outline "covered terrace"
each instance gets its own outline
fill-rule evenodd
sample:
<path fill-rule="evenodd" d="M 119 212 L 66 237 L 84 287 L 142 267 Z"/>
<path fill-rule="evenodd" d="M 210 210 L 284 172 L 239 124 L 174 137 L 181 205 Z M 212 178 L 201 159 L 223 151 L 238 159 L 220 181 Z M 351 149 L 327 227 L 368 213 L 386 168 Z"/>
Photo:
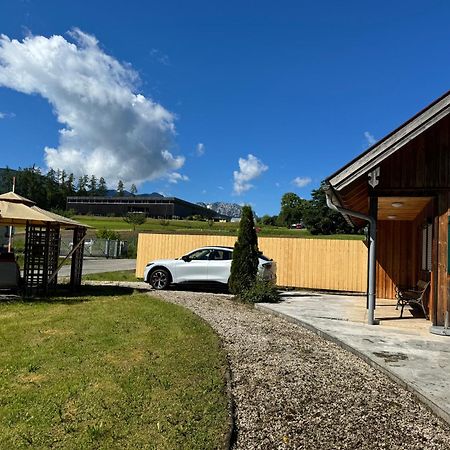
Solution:
<path fill-rule="evenodd" d="M 331 176 L 326 181 L 329 206 L 339 211 L 354 225 L 359 228 L 369 224 L 370 231 L 369 248 L 368 299 L 369 323 L 375 324 L 374 313 L 376 297 L 390 299 L 395 298 L 397 288 L 404 286 L 416 287 L 419 282 L 429 283 L 425 296 L 425 310 L 431 321 L 432 331 L 449 335 L 450 305 L 449 294 L 450 286 L 448 254 L 450 194 L 450 92 L 448 92 Z"/>

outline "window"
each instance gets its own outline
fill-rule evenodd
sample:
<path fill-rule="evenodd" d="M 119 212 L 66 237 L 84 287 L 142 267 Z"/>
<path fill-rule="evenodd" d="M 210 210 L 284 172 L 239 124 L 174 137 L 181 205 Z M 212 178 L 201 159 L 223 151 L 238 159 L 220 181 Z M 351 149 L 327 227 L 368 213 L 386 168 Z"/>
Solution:
<path fill-rule="evenodd" d="M 232 259 L 232 255 L 231 251 L 215 249 L 216 250 L 212 250 L 210 257 L 211 260 L 220 261 L 226 260 L 230 260 Z"/>
<path fill-rule="evenodd" d="M 432 269 L 432 223 L 426 223 L 422 230 L 422 270 L 430 272 Z"/>
<path fill-rule="evenodd" d="M 210 249 L 202 249 L 197 251 L 196 251 L 188 255 L 191 260 L 207 260 L 211 251 Z"/>

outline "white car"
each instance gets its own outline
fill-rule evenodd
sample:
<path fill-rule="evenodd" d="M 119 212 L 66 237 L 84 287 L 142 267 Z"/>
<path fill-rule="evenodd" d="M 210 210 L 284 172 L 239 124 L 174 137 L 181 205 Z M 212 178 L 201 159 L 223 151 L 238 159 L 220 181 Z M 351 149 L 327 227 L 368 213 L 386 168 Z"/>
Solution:
<path fill-rule="evenodd" d="M 144 280 L 150 284 L 153 288 L 158 290 L 165 289 L 171 284 L 186 283 L 219 283 L 227 285 L 230 276 L 233 248 L 220 246 L 209 246 L 199 248 L 179 258 L 175 259 L 156 260 L 148 263 L 145 268 L 144 273 Z M 259 266 L 258 273 L 264 279 L 276 282 L 276 263 L 261 254 L 259 256 Z"/>

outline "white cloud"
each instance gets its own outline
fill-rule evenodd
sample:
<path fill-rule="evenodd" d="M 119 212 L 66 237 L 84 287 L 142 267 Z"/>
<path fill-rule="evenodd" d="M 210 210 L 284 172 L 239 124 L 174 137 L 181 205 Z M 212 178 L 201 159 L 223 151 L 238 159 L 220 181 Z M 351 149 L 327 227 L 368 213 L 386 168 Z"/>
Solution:
<path fill-rule="evenodd" d="M 221 186 L 216 187 L 220 190 L 224 190 L 224 188 L 225 187 Z"/>
<path fill-rule="evenodd" d="M 196 147 L 196 155 L 200 157 L 200 156 L 204 155 L 205 151 L 205 145 L 202 143 L 198 143 Z"/>
<path fill-rule="evenodd" d="M 181 174 L 176 172 L 172 172 L 167 175 L 167 180 L 168 178 L 169 183 L 176 184 L 180 181 L 189 181 L 189 180 L 188 176 L 184 175 Z"/>
<path fill-rule="evenodd" d="M 300 188 L 304 187 L 308 185 L 312 182 L 312 179 L 309 177 L 296 177 L 292 182 L 294 185 Z"/>
<path fill-rule="evenodd" d="M 365 140 L 366 139 L 369 146 L 371 146 L 376 143 L 376 139 L 375 138 L 370 132 L 366 131 L 364 133 Z"/>
<path fill-rule="evenodd" d="M 27 94 L 39 94 L 51 104 L 58 121 L 64 126 L 60 131 L 58 148 L 45 147 L 45 159 L 48 167 L 63 169 L 76 175 L 89 174 L 105 177 L 111 184 L 120 179 L 127 183 L 139 184 L 144 181 L 164 177 L 184 165 L 184 157 L 171 155 L 170 150 L 175 133 L 174 115 L 159 104 L 135 92 L 139 77 L 129 64 L 123 64 L 103 52 L 95 37 L 74 29 L 69 35 L 72 42 L 57 34 L 49 38 L 42 36 L 28 36 L 23 41 L 13 40 L 4 35 L 0 35 L 0 85 Z"/>
<path fill-rule="evenodd" d="M 13 113 L 1 112 L 0 110 L 0 119 L 13 118 L 15 117 L 15 114 Z"/>
<path fill-rule="evenodd" d="M 170 64 L 170 60 L 168 56 L 159 50 L 155 48 L 152 48 L 150 51 L 150 56 L 160 63 L 164 65 L 169 66 Z"/>
<path fill-rule="evenodd" d="M 251 154 L 249 154 L 247 159 L 243 158 L 239 158 L 239 171 L 233 171 L 234 180 L 234 184 L 233 189 L 234 194 L 239 195 L 253 187 L 250 181 L 257 178 L 264 172 L 268 170 L 268 166 L 264 165 L 258 158 Z"/>

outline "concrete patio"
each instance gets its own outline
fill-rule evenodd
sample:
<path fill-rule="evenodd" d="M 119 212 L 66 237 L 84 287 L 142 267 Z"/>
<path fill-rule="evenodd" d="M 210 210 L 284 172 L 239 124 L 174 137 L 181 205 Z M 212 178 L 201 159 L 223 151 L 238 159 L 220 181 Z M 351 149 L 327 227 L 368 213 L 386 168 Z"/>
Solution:
<path fill-rule="evenodd" d="M 380 324 L 376 326 L 367 326 L 366 298 L 361 296 L 337 295 L 305 291 L 283 291 L 283 301 L 278 304 L 257 304 L 258 308 L 282 316 L 307 328 L 327 339 L 332 341 L 363 358 L 366 362 L 382 371 L 412 392 L 438 415 L 450 424 L 450 336 L 438 336 L 429 333 L 431 323 L 420 316 L 415 317 L 406 306 L 401 320 L 394 300 L 377 299 L 376 318 L 380 320 Z"/>

